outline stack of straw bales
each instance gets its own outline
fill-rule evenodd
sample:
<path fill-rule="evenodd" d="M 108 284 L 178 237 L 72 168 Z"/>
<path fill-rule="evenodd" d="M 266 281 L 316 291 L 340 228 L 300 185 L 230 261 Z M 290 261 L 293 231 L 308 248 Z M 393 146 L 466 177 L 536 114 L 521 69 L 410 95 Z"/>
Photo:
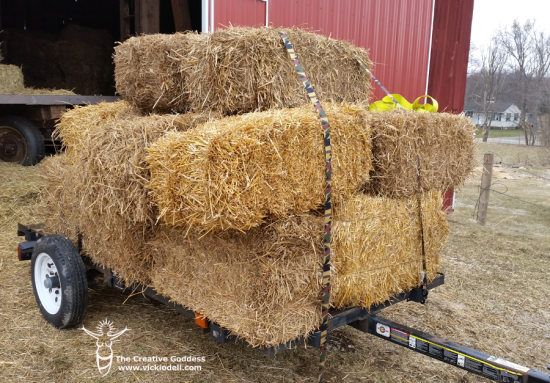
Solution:
<path fill-rule="evenodd" d="M 300 337 L 318 328 L 321 312 L 323 209 L 325 180 L 322 129 L 315 111 L 310 105 L 275 29 L 231 28 L 208 35 L 141 36 L 118 46 L 116 60 L 118 89 L 128 101 L 77 108 L 64 114 L 56 133 L 64 143 L 67 153 L 50 159 L 44 166 L 47 184 L 42 197 L 48 209 L 48 229 L 75 239 L 79 230 L 83 235 L 83 250 L 98 264 L 114 269 L 127 281 L 149 285 L 173 301 L 204 315 L 256 346 L 272 346 Z M 370 112 L 365 108 L 370 85 L 351 55 L 356 52 L 369 64 L 366 53 L 348 44 L 297 30 L 287 30 L 322 100 L 339 101 L 325 104 L 331 125 L 333 197 L 333 307 L 370 306 L 419 285 L 422 268 L 422 236 L 425 242 L 428 279 L 432 280 L 439 267 L 439 255 L 449 232 L 441 205 L 441 190 L 461 184 L 471 168 L 472 127 L 464 118 L 445 114 L 420 114 L 416 112 Z M 150 110 L 191 112 L 186 114 L 142 114 Z M 417 183 L 417 158 L 422 166 L 421 187 Z"/>
<path fill-rule="evenodd" d="M 123 102 L 74 109 L 64 116 L 57 131 L 67 147 L 66 153 L 49 160 L 44 166 L 48 182 L 43 197 L 49 209 L 48 231 L 62 233 L 76 241 L 77 228 L 84 234 L 83 249 L 95 262 L 113 269 L 129 282 L 137 282 L 153 286 L 158 292 L 222 325 L 255 346 L 271 346 L 294 339 L 316 329 L 319 324 L 323 220 L 322 215 L 306 211 L 322 205 L 323 171 L 322 154 L 315 145 L 322 147 L 320 130 L 317 140 L 307 132 L 313 131 L 315 112 L 301 108 L 214 120 L 208 115 L 159 115 L 142 116 L 131 106 Z M 147 170 L 153 160 L 146 161 L 146 149 L 155 154 L 168 139 L 178 143 L 182 136 L 196 131 L 196 145 L 204 146 L 212 141 L 216 142 L 198 162 L 224 163 L 229 162 L 228 153 L 234 153 L 241 160 L 251 153 L 266 153 L 271 161 L 266 174 L 294 161 L 304 167 L 299 172 L 305 175 L 308 162 L 285 150 L 285 143 L 299 140 L 299 148 L 317 159 L 320 174 L 299 179 L 294 187 L 300 188 L 299 183 L 317 182 L 322 194 L 313 193 L 311 205 L 302 212 L 297 211 L 261 216 L 265 223 L 247 230 L 212 230 L 205 235 L 198 230 L 184 225 L 155 225 L 159 213 L 145 185 L 155 185 Z M 433 278 L 439 266 L 439 255 L 448 233 L 439 191 L 422 193 L 422 209 L 418 205 L 418 198 L 390 198 L 352 192 L 352 187 L 345 193 L 336 193 L 334 200 L 335 211 L 333 229 L 333 307 L 359 306 L 368 307 L 418 285 L 422 269 L 420 209 L 422 213 L 429 279 Z M 354 170 L 353 156 L 345 150 L 366 151 L 366 159 L 370 148 L 369 113 L 351 105 L 327 105 L 333 121 L 335 180 L 361 186 L 365 174 Z M 176 177 L 181 184 L 197 182 L 198 175 L 185 177 L 170 162 L 177 163 L 192 147 L 176 145 L 163 157 L 164 177 Z M 234 177 L 263 163 L 256 154 L 224 175 Z M 169 183 L 159 187 L 160 192 L 172 191 L 175 198 L 181 198 L 176 185 Z M 298 136 L 294 121 L 290 117 L 299 118 L 304 134 Z M 229 132 L 231 139 L 217 141 L 217 132 Z M 210 186 L 202 176 L 200 186 Z M 336 171 L 348 173 L 338 177 Z M 352 143 L 346 137 L 355 137 Z"/>
<path fill-rule="evenodd" d="M 277 219 L 293 214 L 320 209 L 324 202 L 325 175 L 322 137 L 319 130 L 320 123 L 313 108 L 308 105 L 299 108 L 253 113 L 216 120 L 190 131 L 173 133 L 165 136 L 149 148 L 147 162 L 151 171 L 150 190 L 160 212 L 159 217 L 167 224 L 203 231 L 233 229 L 245 230 L 263 223 L 266 217 Z M 369 194 L 394 198 L 412 198 L 417 193 L 445 190 L 462 185 L 475 166 L 472 132 L 475 128 L 466 117 L 443 113 L 439 114 L 397 111 L 393 112 L 367 112 L 363 107 L 344 104 L 326 104 L 326 110 L 331 124 L 332 154 L 332 190 L 334 199 L 349 198 L 360 189 Z M 419 186 L 418 171 L 419 162 L 421 175 Z"/>
<path fill-rule="evenodd" d="M 297 338 L 318 328 L 321 314 L 320 294 L 322 279 L 323 246 L 322 242 L 323 218 L 311 213 L 284 217 L 286 218 L 243 233 L 230 231 L 202 236 L 191 234 L 183 242 L 181 232 L 176 230 L 161 230 L 149 244 L 155 260 L 151 277 L 153 286 L 163 295 L 206 316 L 255 346 L 274 346 Z M 333 307 L 364 306 L 384 302 L 400 292 L 409 290 L 419 284 L 422 267 L 418 199 L 401 200 L 375 197 L 361 194 L 341 205 L 335 215 L 333 231 L 333 262 L 331 303 Z M 428 277 L 432 279 L 438 270 L 439 254 L 448 234 L 448 227 L 441 209 L 441 195 L 435 192 L 424 194 L 422 200 L 424 233 L 427 239 L 426 252 Z"/>
<path fill-rule="evenodd" d="M 124 99 L 145 111 L 200 112 L 206 110 L 212 110 L 227 115 L 272 109 L 290 108 L 310 103 L 279 35 L 279 29 L 265 28 L 230 27 L 210 34 L 199 34 L 149 35 L 132 38 L 115 48 L 115 77 L 117 89 Z M 354 55 L 358 55 L 366 64 L 371 65 L 367 52 L 346 42 L 298 29 L 281 29 L 288 35 L 319 98 L 325 102 L 367 102 L 370 95 L 370 78 L 355 60 Z"/>

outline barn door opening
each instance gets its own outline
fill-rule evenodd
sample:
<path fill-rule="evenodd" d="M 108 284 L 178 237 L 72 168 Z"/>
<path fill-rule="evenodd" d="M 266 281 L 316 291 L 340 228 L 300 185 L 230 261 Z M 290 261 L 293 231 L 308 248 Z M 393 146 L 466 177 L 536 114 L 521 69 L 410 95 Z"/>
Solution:
<path fill-rule="evenodd" d="M 120 19 L 121 41 L 133 36 L 144 34 L 161 33 L 171 34 L 175 32 L 196 31 L 201 31 L 201 24 L 202 0 L 120 0 Z"/>

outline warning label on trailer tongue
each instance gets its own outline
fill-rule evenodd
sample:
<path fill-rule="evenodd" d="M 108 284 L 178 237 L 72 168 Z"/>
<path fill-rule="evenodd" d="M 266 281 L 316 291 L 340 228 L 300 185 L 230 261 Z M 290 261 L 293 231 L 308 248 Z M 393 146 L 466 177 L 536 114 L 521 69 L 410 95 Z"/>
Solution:
<path fill-rule="evenodd" d="M 521 382 L 522 378 L 521 374 L 509 370 L 505 367 L 512 368 L 516 370 L 526 372 L 528 368 L 511 363 L 495 357 L 491 357 L 486 360 L 477 359 L 449 348 L 403 331 L 377 322 L 376 330 L 378 334 L 390 339 L 393 342 L 414 349 L 418 352 L 425 354 L 431 357 L 467 370 L 474 373 L 484 376 L 494 381 L 505 383 Z"/>

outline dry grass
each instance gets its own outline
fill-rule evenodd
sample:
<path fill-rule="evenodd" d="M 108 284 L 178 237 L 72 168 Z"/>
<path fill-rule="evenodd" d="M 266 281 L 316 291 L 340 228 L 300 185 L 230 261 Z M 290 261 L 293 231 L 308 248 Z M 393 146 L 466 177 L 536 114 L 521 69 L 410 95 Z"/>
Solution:
<path fill-rule="evenodd" d="M 540 168 L 546 168 L 550 163 L 550 149 L 538 146 L 536 147 L 528 148 L 523 145 L 512 145 L 489 143 L 484 143 L 480 142 L 478 145 L 480 151 L 487 152 L 494 152 L 494 163 L 502 162 L 506 164 L 513 164 L 519 166 L 524 166 L 535 169 Z M 482 158 L 479 167 L 483 162 Z"/>
<path fill-rule="evenodd" d="M 462 185 L 475 166 L 473 134 L 475 127 L 465 116 L 442 113 L 426 113 L 394 111 L 370 112 L 370 119 L 373 131 L 373 147 L 374 169 L 368 189 L 373 193 L 398 198 L 409 197 L 419 190 L 417 171 L 418 157 L 420 158 L 421 178 L 421 190 L 444 190 Z"/>
<path fill-rule="evenodd" d="M 39 222 L 45 218 L 38 209 L 37 193 L 42 183 L 39 174 L 41 165 L 29 168 L 0 163 L 0 315 L 0 340 L 0 380 L 36 382 L 52 381 L 143 382 L 157 381 L 222 382 L 234 381 L 257 382 L 275 381 L 296 382 L 316 382 L 318 350 L 299 348 L 269 359 L 242 344 L 220 344 L 203 334 L 191 319 L 140 295 L 131 298 L 108 287 L 90 289 L 90 302 L 83 325 L 94 328 L 101 319 L 112 319 L 118 329 L 128 326 L 131 330 L 112 345 L 115 355 L 206 356 L 202 372 L 126 372 L 113 370 L 107 377 L 101 379 L 95 365 L 95 341 L 80 330 L 56 330 L 44 321 L 34 300 L 28 262 L 16 261 L 16 221 Z M 550 216 L 544 209 L 494 194 L 491 195 L 487 226 L 481 227 L 471 218 L 480 180 L 476 179 L 467 182 L 457 200 L 459 204 L 450 219 L 451 235 L 442 256 L 442 265 L 447 277 L 447 284 L 431 292 L 427 304 L 403 303 L 384 310 L 381 315 L 461 344 L 544 371 L 550 357 L 550 313 L 547 303 L 547 288 L 550 283 L 549 265 L 550 240 L 547 234 Z M 331 333 L 325 379 L 329 382 L 446 382 L 475 383 L 488 381 L 350 328 L 343 328 Z M 522 169 L 503 169 L 499 179 L 510 187 L 509 193 L 548 207 L 550 192 L 547 181 L 531 176 Z M 509 164 L 519 157 L 521 167 L 531 163 L 537 167 L 524 169 L 545 175 L 550 171 L 543 162 L 545 156 L 538 149 L 494 144 L 481 144 L 482 151 L 491 150 L 501 154 Z M 114 369 L 122 364 L 115 361 Z"/>
<path fill-rule="evenodd" d="M 278 32 L 282 29 L 289 37 L 319 98 L 325 102 L 368 102 L 370 91 L 370 78 L 355 60 L 354 55 L 359 55 L 366 65 L 371 65 L 367 52 L 346 42 L 298 29 L 231 27 L 207 34 L 146 35 L 132 38 L 115 48 L 115 75 L 117 90 L 126 100 L 144 110 L 151 111 L 200 112 L 204 110 L 212 110 L 227 115 L 263 110 L 295 107 L 310 103 Z"/>
<path fill-rule="evenodd" d="M 28 87 L 24 87 L 24 77 L 21 68 L 14 65 L 0 65 L 0 94 L 12 94 L 35 95 L 76 95 L 72 91 L 61 89 L 44 89 Z"/>
<path fill-rule="evenodd" d="M 152 196 L 159 208 L 160 216 L 166 224 L 204 231 L 229 229 L 245 230 L 259 225 L 267 219 L 279 219 L 291 214 L 296 214 L 318 209 L 324 204 L 325 166 L 322 131 L 316 112 L 309 104 L 299 108 L 263 112 L 230 117 L 208 123 L 196 129 L 167 135 L 149 147 L 147 160 L 151 173 L 151 184 Z M 358 190 L 368 179 L 372 165 L 370 129 L 364 109 L 348 104 L 328 104 L 326 110 L 331 122 L 333 195 L 336 199 L 339 195 L 347 196 Z"/>

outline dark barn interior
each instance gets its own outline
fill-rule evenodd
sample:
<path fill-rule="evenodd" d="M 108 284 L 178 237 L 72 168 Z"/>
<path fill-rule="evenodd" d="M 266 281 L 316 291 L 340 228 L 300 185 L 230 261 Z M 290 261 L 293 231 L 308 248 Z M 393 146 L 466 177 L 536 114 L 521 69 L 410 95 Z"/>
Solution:
<path fill-rule="evenodd" d="M 115 45 L 131 36 L 146 33 L 171 33 L 190 30 L 201 31 L 201 0 L 0 0 L 0 37 L 3 60 L 2 64 L 12 64 L 21 67 L 24 75 L 25 86 L 40 88 L 65 89 L 84 95 L 115 95 L 112 56 Z"/>

